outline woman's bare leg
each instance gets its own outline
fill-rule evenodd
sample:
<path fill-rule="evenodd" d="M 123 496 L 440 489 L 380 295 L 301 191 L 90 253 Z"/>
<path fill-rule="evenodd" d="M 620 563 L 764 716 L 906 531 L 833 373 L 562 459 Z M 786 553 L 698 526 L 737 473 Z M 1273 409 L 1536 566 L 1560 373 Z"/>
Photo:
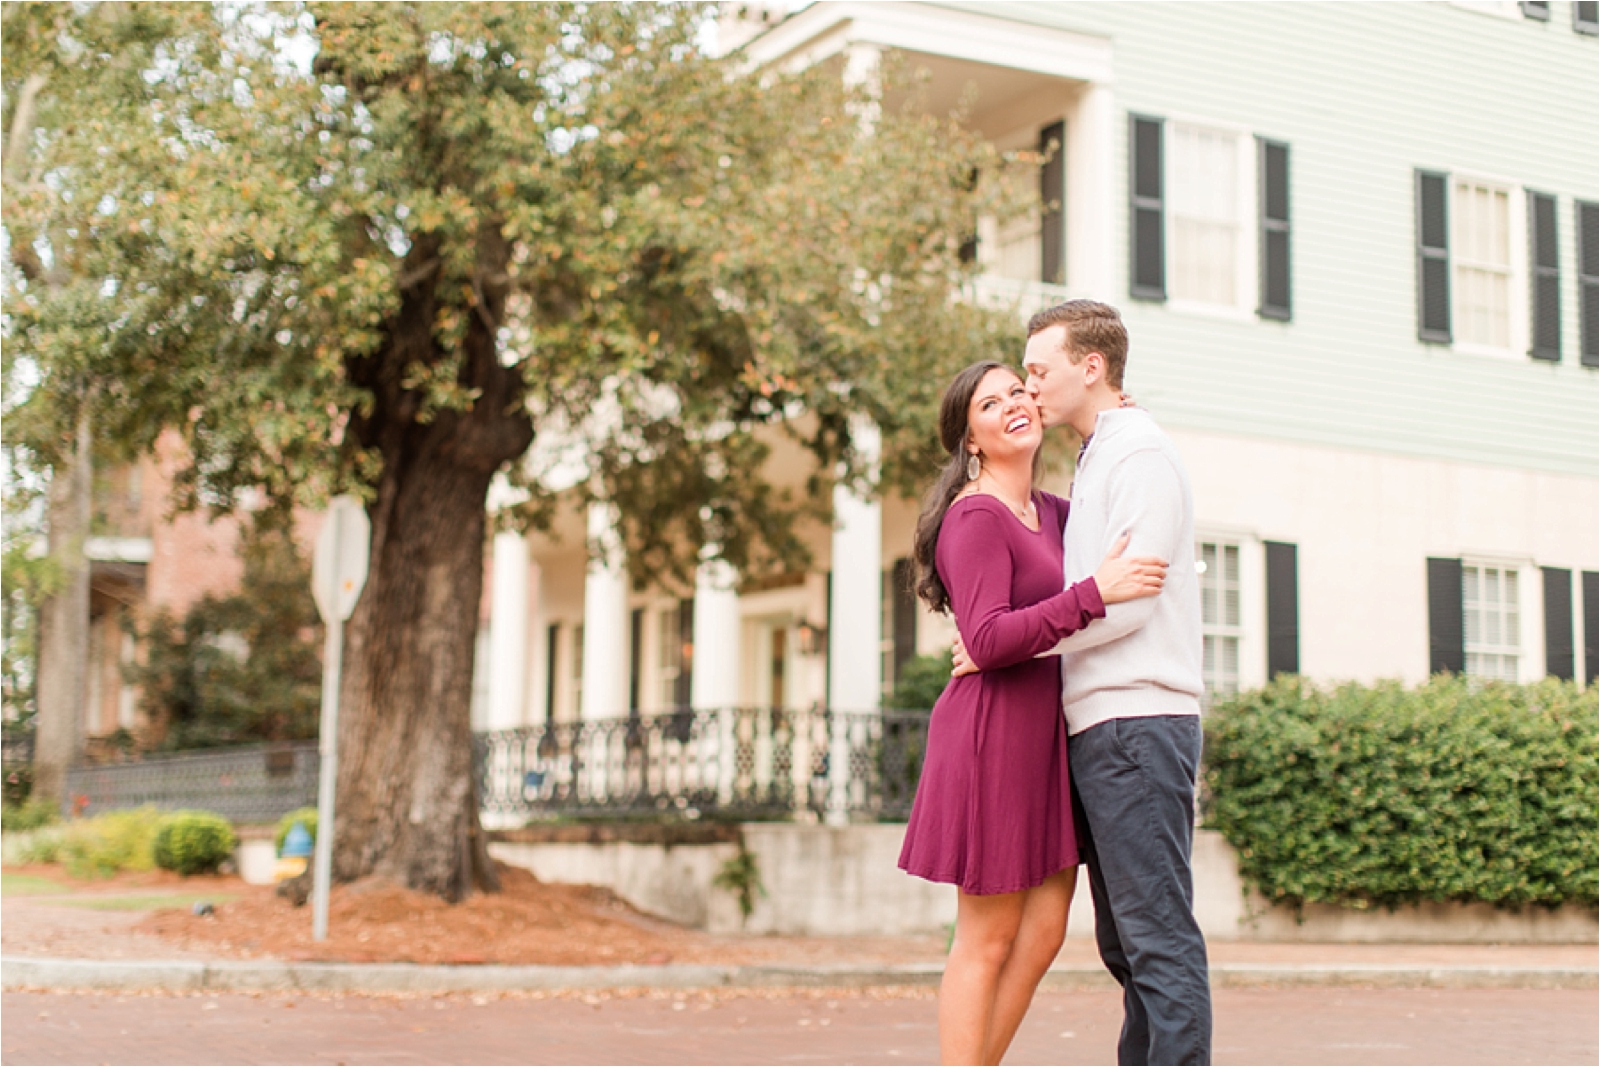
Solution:
<path fill-rule="evenodd" d="M 1023 894 L 1022 915 L 1014 945 L 999 974 L 990 1026 L 984 1047 L 984 1061 L 994 1065 L 1001 1061 L 1030 1005 L 1039 983 L 1059 953 L 1063 943 L 1068 913 L 1075 888 L 1077 869 L 1073 867 L 1063 871 Z"/>
<path fill-rule="evenodd" d="M 942 1064 L 986 1064 L 984 1056 L 992 1023 L 997 985 L 1018 933 L 1023 916 L 1024 892 L 981 896 L 959 892 L 956 930 L 939 993 L 939 1034 Z"/>

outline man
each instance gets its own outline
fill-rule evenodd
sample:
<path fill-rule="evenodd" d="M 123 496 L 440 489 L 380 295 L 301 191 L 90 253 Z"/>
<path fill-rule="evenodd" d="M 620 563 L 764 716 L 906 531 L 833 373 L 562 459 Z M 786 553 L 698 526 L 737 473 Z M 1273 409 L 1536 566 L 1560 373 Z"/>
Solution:
<path fill-rule="evenodd" d="M 1069 425 L 1083 437 L 1064 540 L 1064 572 L 1068 583 L 1088 576 L 1123 532 L 1131 534 L 1128 555 L 1153 555 L 1173 562 L 1161 595 L 1108 607 L 1106 618 L 1062 641 L 1063 701 L 1068 724 L 1070 768 L 1081 850 L 1088 868 L 1101 958 L 1124 989 L 1125 1020 L 1117 1053 L 1121 1064 L 1197 1064 L 1211 1060 L 1211 1010 L 1205 942 L 1193 915 L 1191 860 L 1195 786 L 1201 747 L 1200 714 L 1202 692 L 1200 610 L 1196 568 L 1181 563 L 1194 557 L 1193 506 L 1189 480 L 1171 441 L 1142 409 L 1119 406 L 1129 340 L 1117 310 L 1100 302 L 1073 300 L 1038 313 L 1029 323 L 1024 366 L 1045 427 Z M 972 669 L 958 641 L 957 674 Z"/>

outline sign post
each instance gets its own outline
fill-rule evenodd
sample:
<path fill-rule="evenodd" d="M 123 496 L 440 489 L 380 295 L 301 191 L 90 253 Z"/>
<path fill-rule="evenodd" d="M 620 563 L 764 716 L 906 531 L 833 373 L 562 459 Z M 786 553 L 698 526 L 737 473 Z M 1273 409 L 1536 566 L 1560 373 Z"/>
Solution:
<path fill-rule="evenodd" d="M 315 840 L 313 870 L 313 936 L 316 941 L 326 940 L 334 829 L 334 806 L 337 771 L 338 708 L 342 668 L 343 628 L 365 585 L 369 561 L 370 525 L 364 508 L 356 498 L 344 494 L 332 500 L 315 547 L 312 582 L 314 598 L 326 629 L 319 741 L 318 829 Z"/>

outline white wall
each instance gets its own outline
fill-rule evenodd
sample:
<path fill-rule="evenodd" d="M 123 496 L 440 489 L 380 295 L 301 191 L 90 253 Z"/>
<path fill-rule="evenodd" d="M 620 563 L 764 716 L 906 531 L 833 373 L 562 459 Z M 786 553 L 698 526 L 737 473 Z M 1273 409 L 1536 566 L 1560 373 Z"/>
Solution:
<path fill-rule="evenodd" d="M 1600 481 L 1582 477 L 1183 430 L 1173 432 L 1194 486 L 1198 528 L 1234 531 L 1251 538 L 1292 542 L 1298 546 L 1301 672 L 1322 680 L 1426 679 L 1429 661 L 1425 560 L 1429 557 L 1481 557 L 1523 564 L 1524 663 L 1543 675 L 1542 596 L 1535 566 L 1595 570 L 1600 563 Z"/>

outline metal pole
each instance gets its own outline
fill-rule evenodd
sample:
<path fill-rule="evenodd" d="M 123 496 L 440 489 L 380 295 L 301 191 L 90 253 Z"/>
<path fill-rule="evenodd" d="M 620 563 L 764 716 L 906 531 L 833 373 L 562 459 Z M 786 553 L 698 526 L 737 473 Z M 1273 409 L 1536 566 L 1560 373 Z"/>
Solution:
<path fill-rule="evenodd" d="M 340 576 L 337 564 L 329 569 L 326 602 L 333 607 L 326 622 L 323 688 L 319 735 L 319 779 L 318 828 L 315 840 L 313 875 L 313 937 L 316 942 L 327 938 L 331 861 L 334 838 L 334 806 L 337 771 L 337 737 L 339 696 L 342 667 L 343 621 L 341 612 L 337 610 Z M 329 517 L 336 525 L 335 535 L 341 532 L 337 527 L 342 522 L 342 510 L 334 508 Z M 342 538 L 335 536 L 335 544 L 342 544 Z"/>

